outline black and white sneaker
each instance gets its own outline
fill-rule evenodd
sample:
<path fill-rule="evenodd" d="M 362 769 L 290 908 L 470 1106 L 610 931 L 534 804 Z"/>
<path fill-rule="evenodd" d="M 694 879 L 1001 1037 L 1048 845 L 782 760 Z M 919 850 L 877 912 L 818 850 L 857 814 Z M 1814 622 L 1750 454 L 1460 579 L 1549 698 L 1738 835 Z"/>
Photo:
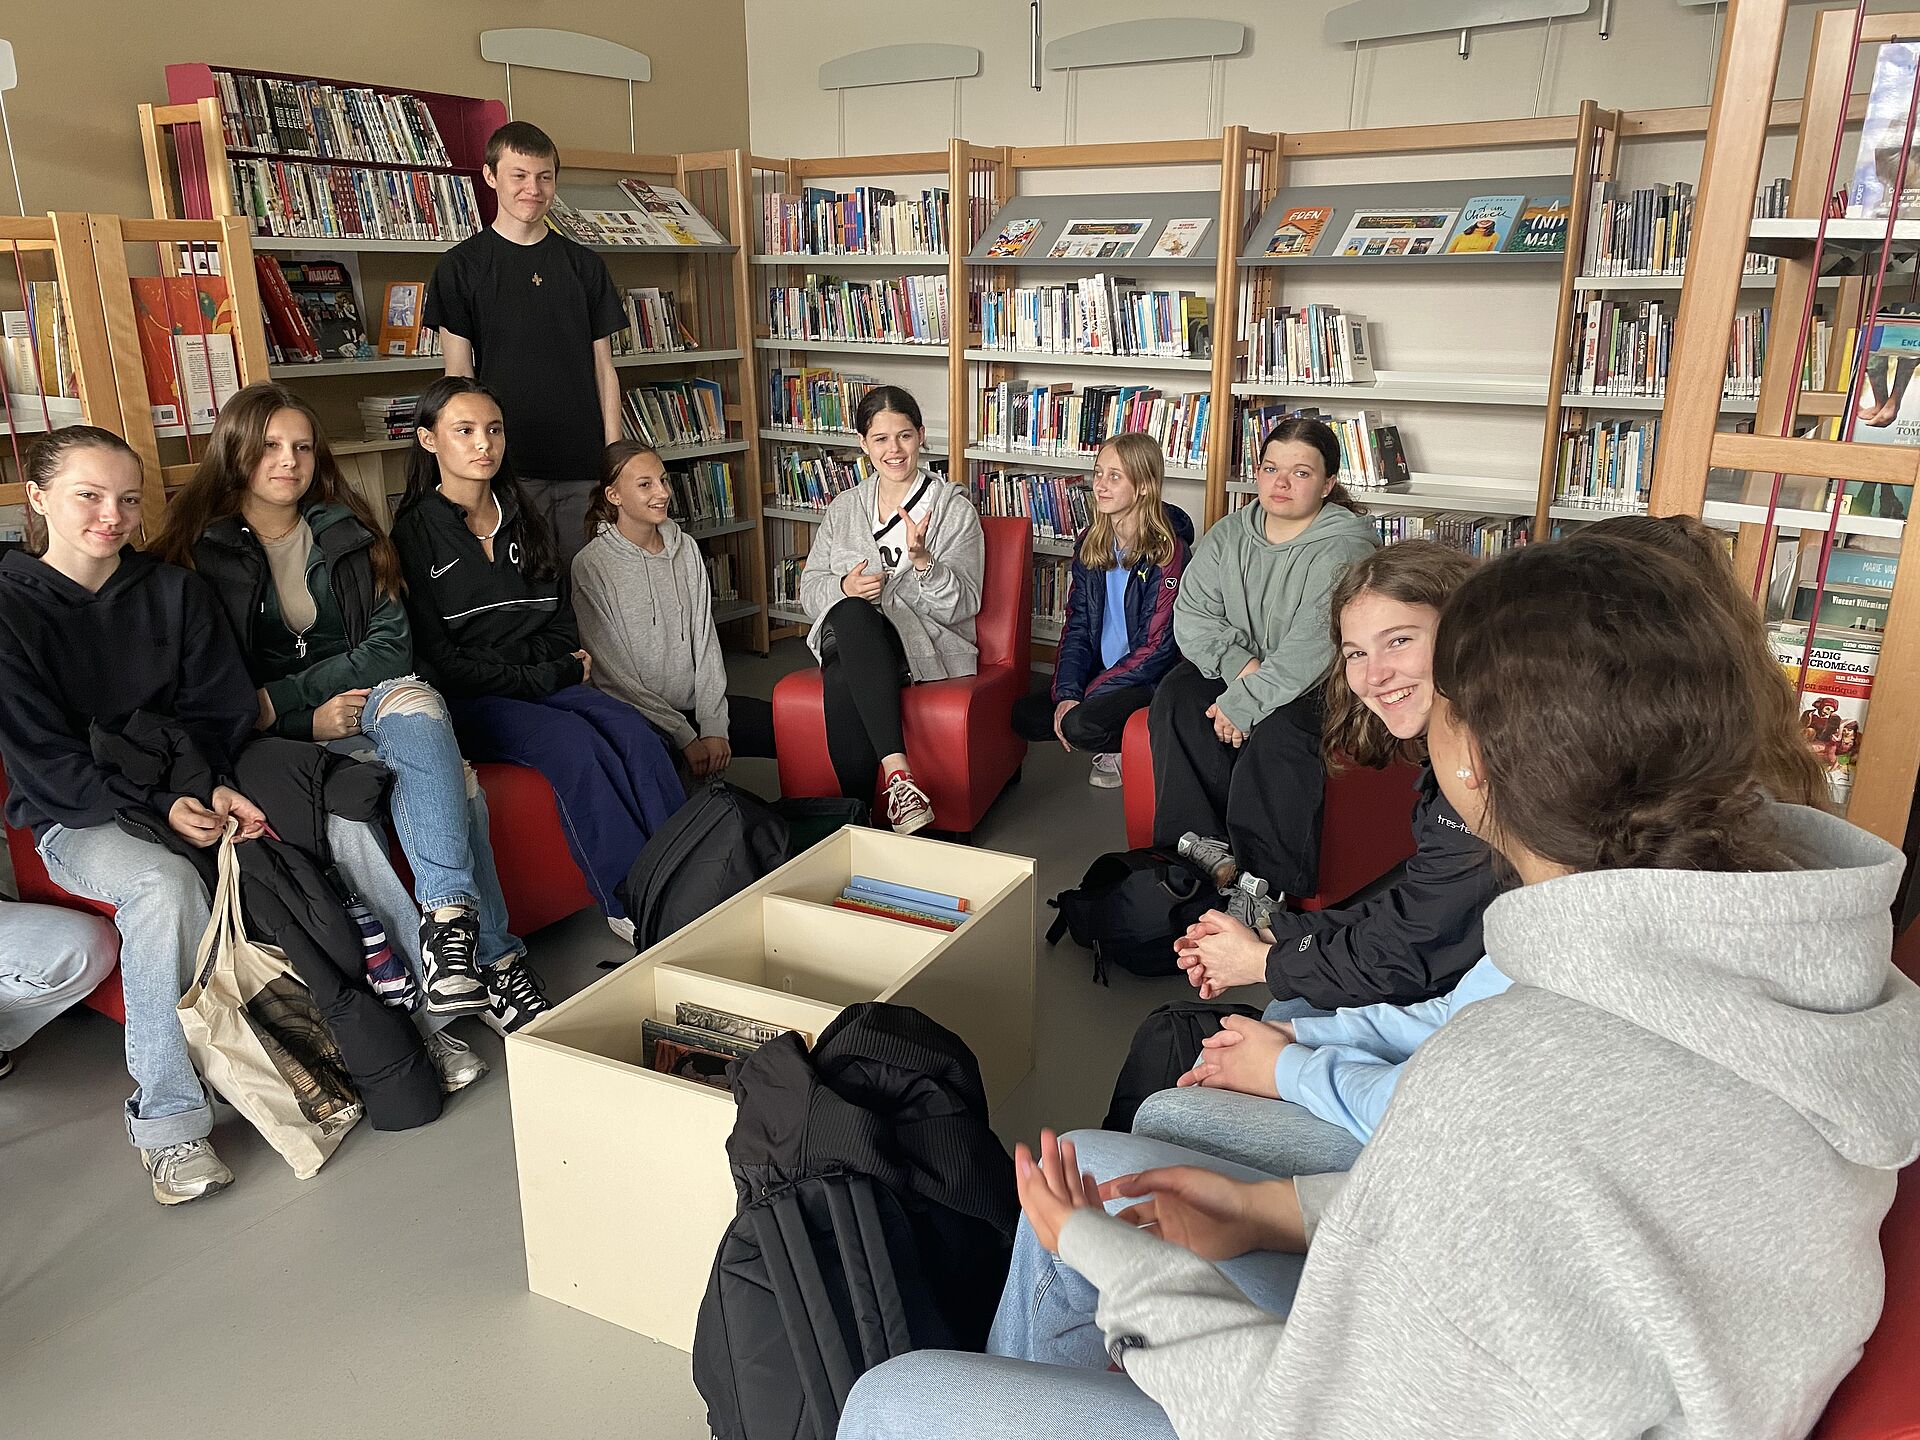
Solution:
<path fill-rule="evenodd" d="M 510 959 L 482 971 L 488 996 L 487 1023 L 503 1036 L 513 1033 L 549 1009 L 551 1005 L 531 967 L 522 959 Z"/>
<path fill-rule="evenodd" d="M 420 934 L 426 1010 L 435 1014 L 473 1013 L 489 1009 L 488 988 L 478 975 L 475 959 L 478 937 L 477 919 L 473 911 L 462 909 L 443 909 L 421 918 Z"/>

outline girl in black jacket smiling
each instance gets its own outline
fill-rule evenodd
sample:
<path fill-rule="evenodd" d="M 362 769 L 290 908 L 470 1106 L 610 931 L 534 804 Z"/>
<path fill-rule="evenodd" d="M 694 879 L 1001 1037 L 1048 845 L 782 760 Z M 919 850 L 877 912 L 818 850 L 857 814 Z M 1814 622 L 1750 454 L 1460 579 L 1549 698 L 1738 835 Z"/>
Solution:
<path fill-rule="evenodd" d="M 664 742 L 637 710 L 588 686 L 592 657 L 582 648 L 551 534 L 538 514 L 526 509 L 518 484 L 503 464 L 507 442 L 499 403 L 486 387 L 469 378 L 449 376 L 433 383 L 419 399 L 406 491 L 392 532 L 407 582 L 407 604 L 419 667 L 450 704 L 455 727 L 468 758 L 530 765 L 553 785 L 572 853 L 614 931 L 630 938 L 631 928 L 615 892 L 646 840 L 685 798 Z"/>

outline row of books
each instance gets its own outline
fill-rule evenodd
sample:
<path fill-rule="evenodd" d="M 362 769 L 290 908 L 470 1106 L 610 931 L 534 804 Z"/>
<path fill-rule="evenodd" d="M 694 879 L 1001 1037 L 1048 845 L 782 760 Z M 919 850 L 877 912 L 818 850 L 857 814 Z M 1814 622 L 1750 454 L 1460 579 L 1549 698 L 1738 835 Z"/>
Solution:
<path fill-rule="evenodd" d="M 786 508 L 823 510 L 837 494 L 851 488 L 871 472 L 864 455 L 828 452 L 809 452 L 793 449 L 782 449 L 777 454 L 773 469 L 773 481 L 777 505 Z"/>
<path fill-rule="evenodd" d="M 1211 352 L 1207 300 L 1193 291 L 1144 287 L 1132 279 L 1101 274 L 1061 284 L 1040 284 L 987 292 L 980 296 L 980 331 L 984 348 L 1056 354 L 1093 354 L 1171 358 L 1198 357 Z"/>
<path fill-rule="evenodd" d="M 79 398 L 71 323 L 56 280 L 27 281 L 22 288 L 23 309 L 0 311 L 0 367 L 8 396 Z"/>
<path fill-rule="evenodd" d="M 835 279 L 810 276 L 799 286 L 770 287 L 767 295 L 769 331 L 773 338 L 786 340 L 851 341 L 933 345 L 947 343 L 949 318 L 946 275 L 914 275 L 869 281 Z"/>
<path fill-rule="evenodd" d="M 137 333 L 153 422 L 162 433 L 209 433 L 219 409 L 241 388 L 234 336 L 234 310 L 224 276 L 185 273 L 168 277 L 137 276 L 131 279 Z"/>
<path fill-rule="evenodd" d="M 212 72 L 221 104 L 223 135 L 228 148 L 348 160 L 447 167 L 452 163 L 431 111 L 423 100 L 413 95 L 382 92 L 363 87 L 342 87 L 315 80 L 288 80 L 228 71 Z"/>
<path fill-rule="evenodd" d="M 1592 207 L 1585 271 L 1590 274 L 1621 277 L 1683 275 L 1690 248 L 1696 187 L 1684 181 L 1643 186 L 1622 194 L 1613 184 L 1606 185 Z M 1752 212 L 1756 220 L 1785 216 L 1790 181 L 1778 178 L 1759 189 Z M 1744 267 L 1748 273 L 1773 273 L 1774 258 L 1749 252 Z"/>
<path fill-rule="evenodd" d="M 1341 449 L 1341 466 L 1337 481 L 1348 489 L 1382 490 L 1407 487 L 1411 482 L 1411 470 L 1397 425 L 1378 423 L 1372 413 L 1364 409 L 1347 416 L 1332 415 L 1310 407 L 1303 408 L 1273 403 L 1244 406 L 1239 415 L 1239 476 L 1244 481 L 1252 481 L 1262 455 L 1264 436 L 1283 420 L 1298 416 L 1322 420 L 1334 430 Z"/>
<path fill-rule="evenodd" d="M 1524 517 L 1388 512 L 1369 515 L 1383 545 L 1414 539 L 1436 542 L 1478 558 L 1491 558 L 1531 541 L 1532 519 Z"/>
<path fill-rule="evenodd" d="M 481 217 L 471 177 L 437 172 L 363 169 L 349 166 L 237 158 L 229 160 L 234 192 L 242 211 L 254 220 L 256 233 L 267 236 L 319 239 L 347 238 L 458 241 L 480 229 Z"/>
<path fill-rule="evenodd" d="M 1665 394 L 1678 306 L 1670 302 L 1591 299 L 1574 329 L 1568 390 L 1581 395 L 1659 397 Z M 1729 399 L 1751 399 L 1759 397 L 1770 330 L 1769 307 L 1736 314 L 1730 335 L 1722 394 Z M 1803 366 L 1802 389 L 1823 389 L 1832 329 L 1824 317 L 1817 316 Z"/>
<path fill-rule="evenodd" d="M 680 317 L 674 292 L 660 287 L 639 287 L 626 290 L 620 295 L 629 320 L 628 328 L 612 336 L 612 350 L 615 355 L 682 352 L 697 349 L 697 342 Z"/>
<path fill-rule="evenodd" d="M 414 416 L 419 398 L 417 394 L 400 396 L 365 395 L 357 403 L 365 440 L 373 441 L 412 438 L 414 431 Z"/>
<path fill-rule="evenodd" d="M 735 481 L 731 465 L 721 460 L 695 461 L 683 468 L 669 469 L 667 476 L 671 499 L 670 514 L 679 524 L 695 529 L 733 521 L 737 517 Z"/>
<path fill-rule="evenodd" d="M 547 227 L 585 246 L 660 248 L 726 244 L 725 239 L 696 207 L 675 187 L 622 177 L 617 186 L 635 208 L 617 209 L 577 209 L 557 194 L 546 217 Z"/>
<path fill-rule="evenodd" d="M 279 364 L 374 358 L 374 348 L 367 334 L 351 276 L 344 265 L 335 261 L 283 261 L 264 254 L 255 254 L 256 275 L 272 358 Z"/>
<path fill-rule="evenodd" d="M 1033 560 L 1033 616 L 1036 620 L 1059 626 L 1065 622 L 1071 579 L 1071 560 L 1065 557 L 1035 556 Z"/>
<path fill-rule="evenodd" d="M 1505 195 L 1473 196 L 1460 205 L 1445 204 L 1353 209 L 1337 242 L 1325 250 L 1325 256 L 1345 258 L 1414 258 L 1448 255 L 1553 254 L 1565 251 L 1570 196 L 1562 194 L 1545 196 Z M 1284 209 L 1267 243 L 1264 254 L 1274 258 L 1304 258 L 1317 255 L 1322 239 L 1331 232 L 1336 206 L 1306 205 Z"/>
<path fill-rule="evenodd" d="M 1246 377 L 1249 381 L 1297 384 L 1370 384 L 1375 378 L 1367 342 L 1365 317 L 1329 305 L 1311 304 L 1301 307 L 1270 307 L 1252 321 L 1248 334 Z"/>
<path fill-rule="evenodd" d="M 1210 396 L 1205 392 L 1167 395 L 1148 385 L 1090 385 L 1078 390 L 1062 386 L 1008 381 L 981 390 L 976 413 L 976 444 L 1014 452 L 1094 457 L 1107 439 L 1124 432 L 1146 433 L 1159 442 L 1169 465 L 1198 468 L 1205 466 Z"/>
<path fill-rule="evenodd" d="M 702 1004 L 683 1000 L 676 1002 L 672 1021 L 646 1017 L 641 1023 L 642 1057 L 649 1070 L 725 1091 L 730 1090 L 727 1068 L 792 1028 Z M 796 1031 L 804 1045 L 810 1045 L 814 1037 L 810 1033 Z"/>
<path fill-rule="evenodd" d="M 808 186 L 798 195 L 770 191 L 761 200 L 761 249 L 768 254 L 863 255 L 941 255 L 950 248 L 949 195 L 945 188 L 926 189 L 915 196 L 903 196 L 883 186 L 859 186 L 846 193 Z"/>
<path fill-rule="evenodd" d="M 1077 218 L 1064 223 L 1045 258 L 1100 261 L 1133 258 L 1156 221 L 1149 219 Z M 1196 253 L 1212 223 L 1211 217 L 1171 217 L 1161 226 L 1155 244 L 1141 259 L 1190 260 Z M 1040 232 L 1043 222 L 1036 217 L 1006 219 L 982 258 L 1005 261 L 1023 257 Z"/>
<path fill-rule="evenodd" d="M 840 372 L 828 367 L 775 367 L 768 369 L 768 424 L 773 427 L 817 432 L 846 437 L 854 433 L 854 421 L 861 398 L 879 382 L 873 377 Z"/>
<path fill-rule="evenodd" d="M 832 904 L 836 907 L 916 926 L 949 932 L 957 929 L 972 916 L 971 903 L 964 897 L 855 874 Z"/>
<path fill-rule="evenodd" d="M 1661 420 L 1653 418 L 1642 420 L 1600 421 L 1583 429 L 1571 430 L 1561 436 L 1554 490 L 1554 504 L 1610 510 L 1644 509 L 1648 499 Z"/>
<path fill-rule="evenodd" d="M 709 574 L 714 599 L 717 603 L 739 600 L 735 558 L 731 551 L 717 549 L 703 555 L 704 561 Z"/>
<path fill-rule="evenodd" d="M 806 556 L 786 556 L 775 558 L 770 568 L 770 600 L 773 605 L 795 611 L 802 610 L 800 599 L 800 579 L 806 564 Z"/>
<path fill-rule="evenodd" d="M 1093 504 L 1090 490 L 1084 483 L 1070 483 L 1060 475 L 983 471 L 973 477 L 971 485 L 975 505 L 984 516 L 1025 518 L 1031 520 L 1036 536 L 1049 539 L 1072 540 L 1092 522 Z"/>
<path fill-rule="evenodd" d="M 724 442 L 729 438 L 723 389 L 718 382 L 699 377 L 639 385 L 627 391 L 622 404 L 625 428 L 633 438 L 663 449 Z"/>

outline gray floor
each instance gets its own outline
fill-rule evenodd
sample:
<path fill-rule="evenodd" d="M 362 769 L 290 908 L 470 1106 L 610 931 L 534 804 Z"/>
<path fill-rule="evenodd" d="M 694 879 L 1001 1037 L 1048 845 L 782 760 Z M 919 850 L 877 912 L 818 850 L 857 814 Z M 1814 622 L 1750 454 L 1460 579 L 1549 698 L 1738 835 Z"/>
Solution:
<path fill-rule="evenodd" d="M 170 1210 L 155 1205 L 117 1119 L 127 1088 L 119 1026 L 84 1010 L 59 1019 L 20 1053 L 16 1074 L 0 1084 L 0 1437 L 56 1437 L 393 1437 L 641 1436 L 649 1440 L 700 1440 L 708 1434 L 686 1355 L 526 1292 L 502 1044 L 473 1020 L 458 1027 L 495 1064 L 493 1073 L 452 1100 L 438 1124 L 398 1135 L 357 1128 L 317 1178 L 301 1183 L 247 1126 L 224 1110 L 214 1136 L 238 1183 L 224 1194 Z M 1068 942 L 1052 952 L 1039 942 L 1039 1068 L 994 1118 L 1004 1140 L 1031 1136 L 1042 1121 L 1061 1127 L 1097 1124 L 1134 1024 L 1155 1005 L 1189 993 L 1182 980 L 1090 982 L 1090 958 Z M 1098 852 L 1124 847 L 1120 793 L 1089 788 L 1086 758 L 1035 746 L 1020 784 L 1007 792 L 975 833 L 979 846 L 1038 857 L 1040 897 L 1072 885 Z M 590 912 L 532 936 L 533 956 L 557 998 L 588 984 L 621 946 Z M 777 675 L 805 657 L 791 640 L 764 663 L 733 657 L 736 688 L 765 695 Z M 771 794 L 771 762 L 741 762 L 735 779 Z"/>

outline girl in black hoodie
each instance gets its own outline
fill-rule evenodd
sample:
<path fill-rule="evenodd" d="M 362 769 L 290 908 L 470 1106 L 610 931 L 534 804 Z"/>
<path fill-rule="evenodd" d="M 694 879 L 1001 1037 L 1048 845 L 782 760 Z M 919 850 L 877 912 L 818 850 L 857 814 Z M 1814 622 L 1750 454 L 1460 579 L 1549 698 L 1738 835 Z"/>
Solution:
<path fill-rule="evenodd" d="M 405 578 L 415 652 L 422 673 L 447 698 L 463 751 L 469 758 L 527 765 L 552 784 L 574 858 L 614 931 L 631 939 L 631 927 L 615 891 L 648 838 L 685 798 L 665 743 L 637 710 L 587 685 L 592 659 L 582 647 L 552 536 L 538 514 L 525 507 L 518 483 L 502 465 L 506 447 L 500 404 L 486 387 L 468 378 L 447 376 L 431 385 L 418 401 L 406 492 L 392 530 Z"/>

